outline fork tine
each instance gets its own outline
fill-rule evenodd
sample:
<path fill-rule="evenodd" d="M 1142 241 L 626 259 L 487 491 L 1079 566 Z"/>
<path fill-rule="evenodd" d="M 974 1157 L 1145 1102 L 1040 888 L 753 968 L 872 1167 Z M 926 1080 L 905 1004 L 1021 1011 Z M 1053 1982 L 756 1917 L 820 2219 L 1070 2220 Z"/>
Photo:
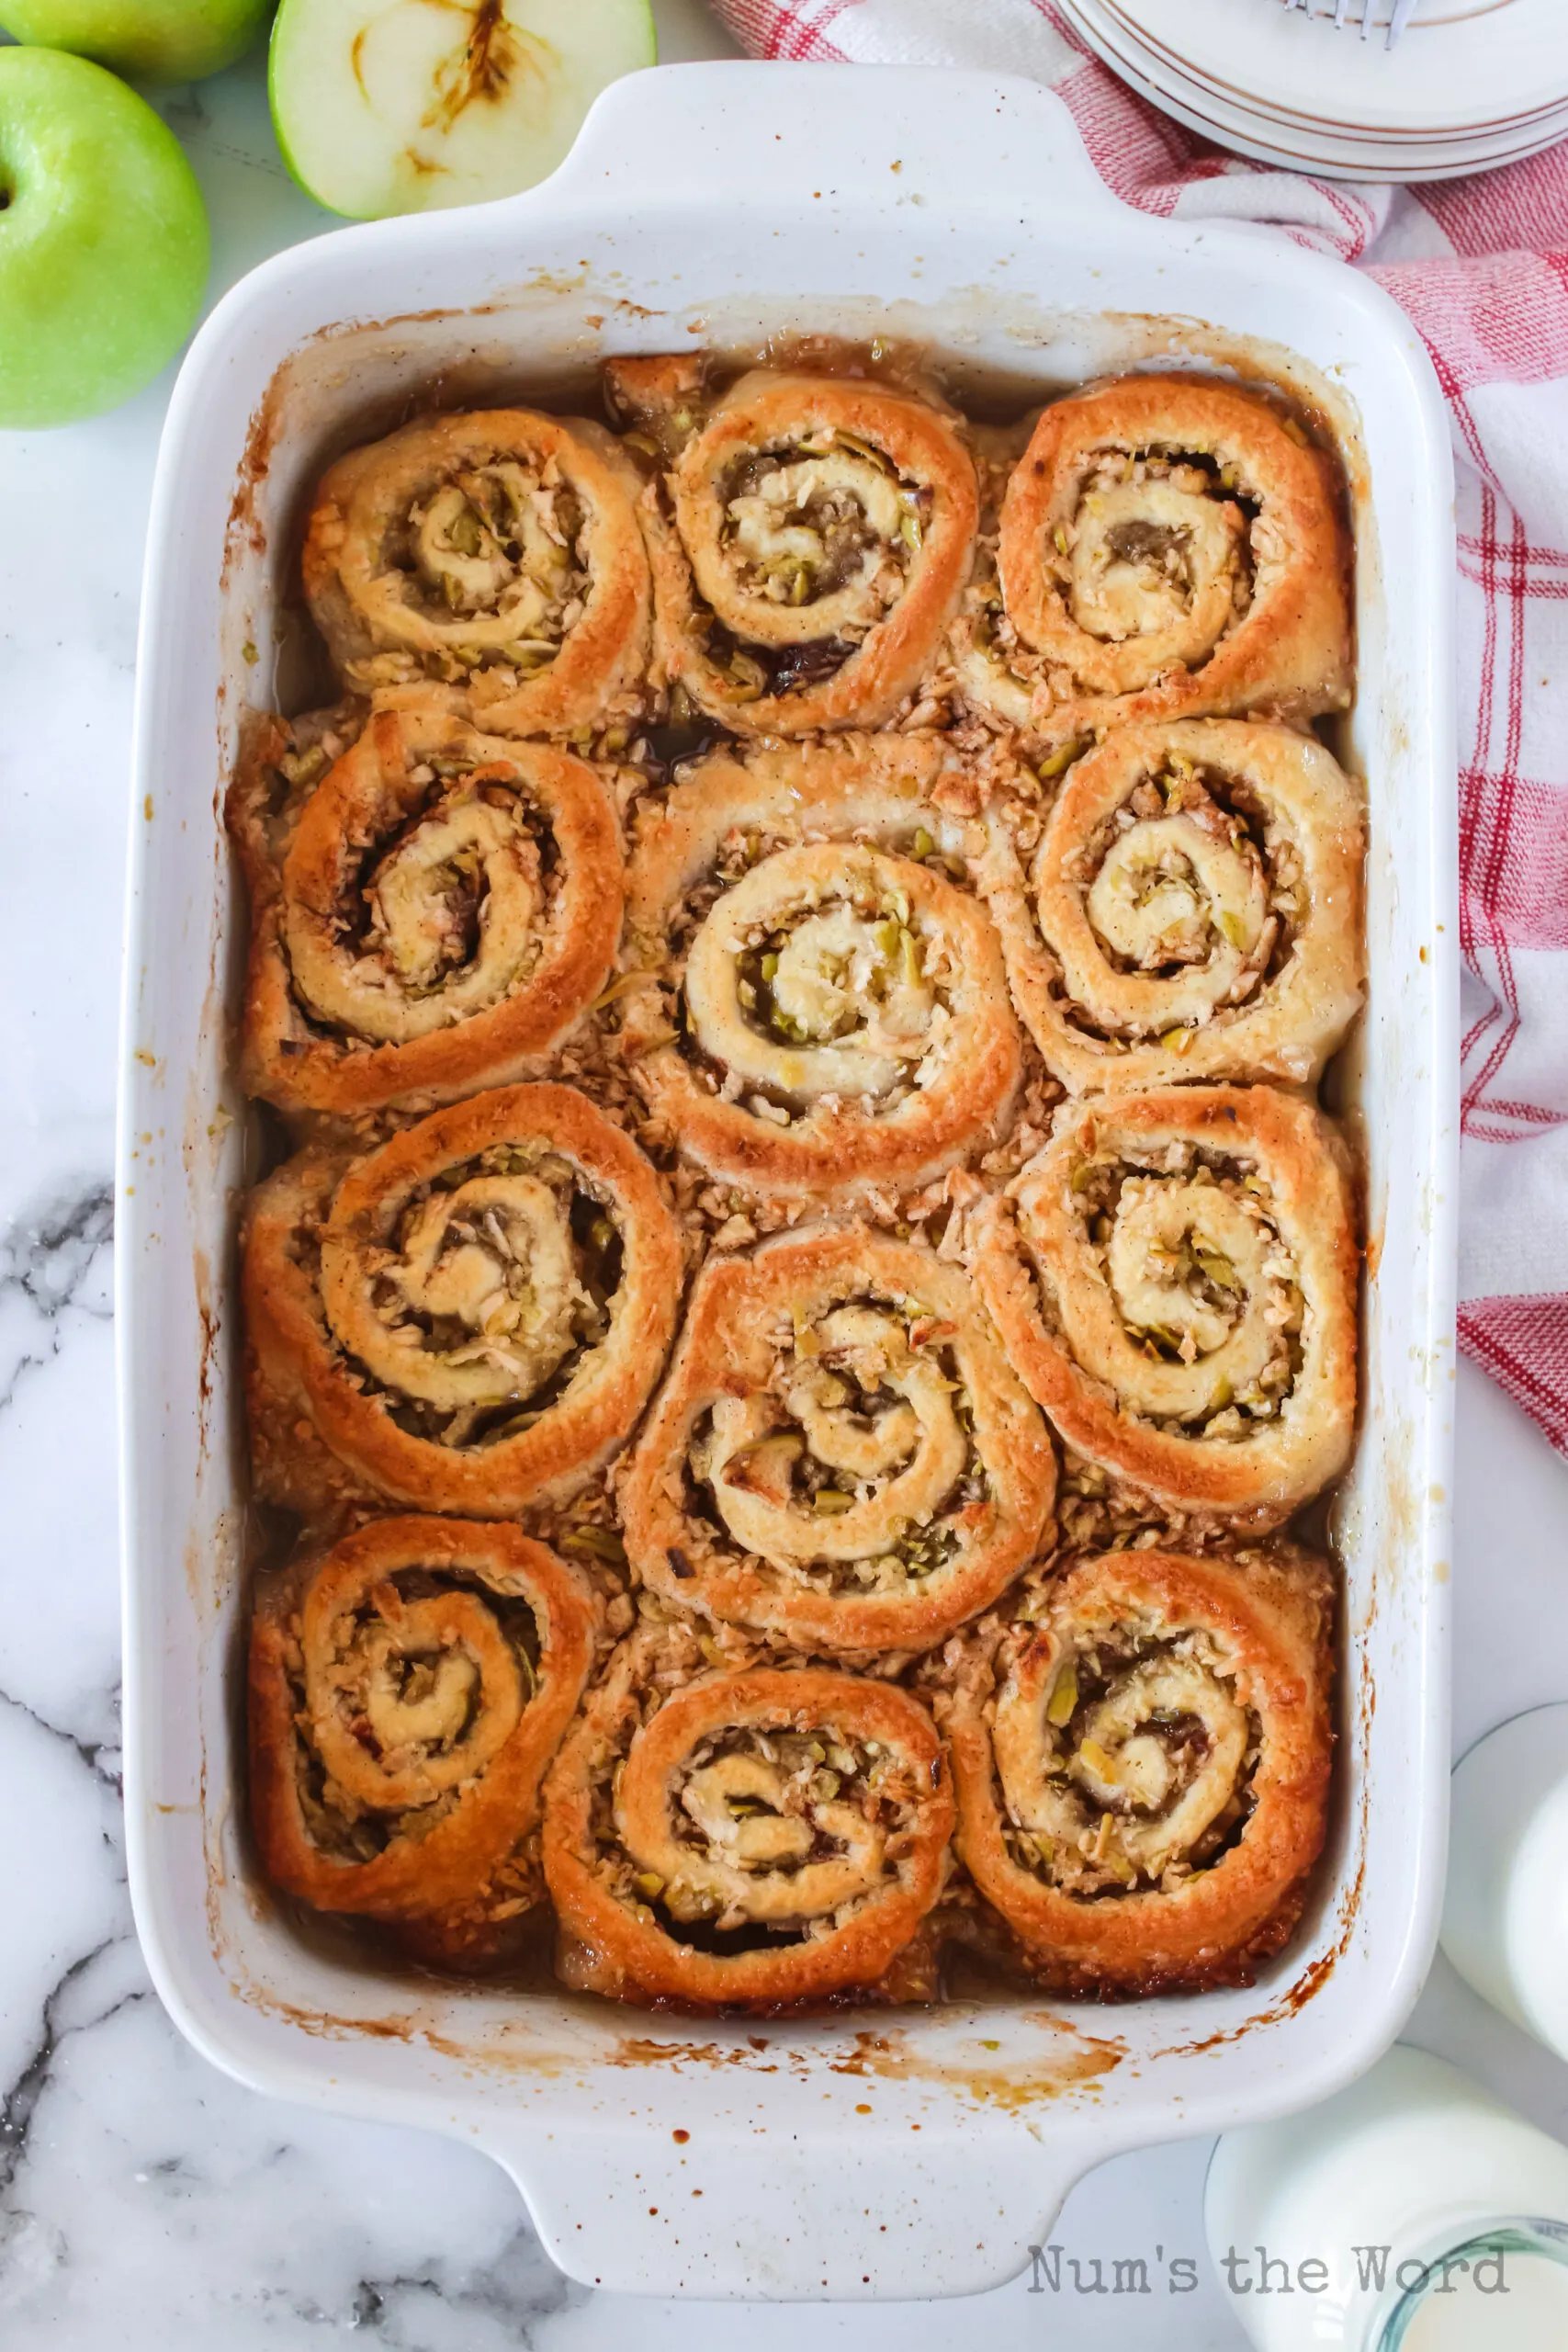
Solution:
<path fill-rule="evenodd" d="M 1370 40 L 1376 28 L 1378 0 L 1361 0 L 1362 12 L 1359 19 L 1352 19 L 1348 13 L 1351 0 L 1335 0 L 1332 25 L 1337 31 L 1358 24 L 1362 40 Z M 1391 49 L 1396 44 L 1407 28 L 1418 4 L 1418 0 L 1392 0 L 1384 47 Z M 1298 8 L 1314 19 L 1319 13 L 1317 0 L 1283 0 L 1284 12 L 1291 13 Z"/>

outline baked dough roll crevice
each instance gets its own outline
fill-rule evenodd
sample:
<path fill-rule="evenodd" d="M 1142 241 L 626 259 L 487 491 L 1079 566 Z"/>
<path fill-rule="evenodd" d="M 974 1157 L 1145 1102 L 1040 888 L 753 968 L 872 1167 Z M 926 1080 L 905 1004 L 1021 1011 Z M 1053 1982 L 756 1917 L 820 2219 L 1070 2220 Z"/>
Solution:
<path fill-rule="evenodd" d="M 562 1748 L 547 1783 L 543 1859 L 560 1928 L 559 1972 L 571 1985 L 625 1999 L 696 2008 L 776 2011 L 847 1996 L 899 1997 L 897 1969 L 942 1892 L 954 1812 L 950 1776 L 931 1716 L 917 1698 L 890 1685 L 814 1666 L 694 1673 L 691 1631 L 641 1627 L 619 1648 Z"/>
<path fill-rule="evenodd" d="M 1119 729 L 1069 770 L 1032 850 L 1020 856 L 1016 829 L 1037 830 L 1029 812 L 995 813 L 979 877 L 1001 938 L 1014 1000 L 1051 1070 L 1075 1093 L 1212 1077 L 1314 1082 L 1351 1023 L 1363 995 L 1362 880 L 1366 832 L 1360 794 L 1322 744 L 1287 729 L 1230 720 L 1145 725 Z"/>
<path fill-rule="evenodd" d="M 652 1169 L 631 1141 L 572 1088 L 547 1084 L 496 1090 L 433 1115 L 357 1160 L 311 1149 L 282 1166 L 252 1196 L 243 1247 L 248 1379 L 256 1482 L 267 1498 L 318 1510 L 321 1448 L 341 1464 L 344 1487 L 431 1509 L 495 1518 L 572 1494 L 624 1443 L 658 1377 L 674 1329 L 682 1280 L 682 1244 Z"/>
<path fill-rule="evenodd" d="M 524 410 L 496 410 L 423 419 L 339 459 L 321 480 L 308 525 L 302 563 L 306 598 L 339 673 L 353 688 L 396 703 L 412 691 L 429 690 L 485 730 L 504 735 L 566 734 L 636 712 L 649 646 L 650 582 L 636 504 L 642 485 L 636 467 L 604 425 Z"/>
<path fill-rule="evenodd" d="M 1190 1088 L 1094 1099 L 1065 1109 L 1050 1142 L 982 1215 L 976 1279 L 1014 1364 L 1069 1449 L 1184 1519 L 1233 1521 L 1256 1531 L 1276 1525 L 1340 1475 L 1350 1454 L 1356 1398 L 1358 1253 L 1348 1154 L 1329 1122 L 1300 1099 L 1260 1088 Z"/>
<path fill-rule="evenodd" d="M 274 1883 L 318 1910 L 367 1916 L 397 1928 L 423 1956 L 479 1960 L 544 1898 L 536 1834 L 543 1774 L 575 1713 L 590 1672 L 602 1612 L 587 1579 L 551 1551 L 502 1524 L 401 1516 L 370 1521 L 321 1554 L 265 1580 L 254 1603 L 249 1661 L 251 1812 L 264 1868 Z"/>
<path fill-rule="evenodd" d="M 1051 1442 L 965 1276 L 928 1251 L 860 1226 L 799 1231 L 765 1243 L 748 1258 L 711 1258 L 695 1282 L 677 1354 L 623 1476 L 621 1504 L 626 1549 L 636 1572 L 666 1600 L 803 1649 L 855 1654 L 925 1649 L 991 1602 L 1037 1552 L 1048 1528 L 1055 1476 Z"/>
<path fill-rule="evenodd" d="M 1043 1981 L 1063 1991 L 1122 1998 L 1248 1982 L 1297 1926 L 1324 1835 L 1331 1758 L 1333 1576 L 1327 1561 L 1286 1548 L 1229 1557 L 1147 1549 L 1080 1558 L 1064 1576 L 1025 1589 L 1014 1611 L 987 1621 L 947 1665 L 954 1688 L 933 1701 L 949 1741 L 959 1796 L 958 1853 Z"/>
<path fill-rule="evenodd" d="M 371 717 L 355 741 L 302 792 L 299 780 L 317 772 L 277 721 L 253 732 L 229 799 L 229 820 L 245 867 L 253 914 L 241 1074 L 248 1090 L 288 1111 L 351 1114 L 394 1105 L 423 1105 L 525 1074 L 563 1040 L 602 989 L 615 960 L 622 908 L 622 867 L 615 814 L 599 776 L 585 762 L 553 747 L 479 735 L 426 695 Z"/>
<path fill-rule="evenodd" d="M 619 998 L 622 1049 L 639 1088 L 688 1157 L 713 1174 L 765 1193 L 843 1201 L 869 1189 L 926 1183 L 996 1136 L 1021 1084 L 1023 1052 L 995 929 L 983 903 L 964 887 L 976 826 L 940 804 L 944 787 L 970 799 L 958 759 L 933 738 L 856 738 L 823 747 L 774 747 L 700 761 L 639 818 L 628 869 L 625 964 L 644 979 Z"/>
<path fill-rule="evenodd" d="M 1336 468 L 1293 420 L 1254 391 L 1168 373 L 1122 379 L 1048 405 L 1012 472 L 1001 504 L 994 590 L 970 597 L 954 638 L 958 679 L 969 702 L 1058 744 L 1146 718 L 1265 711 L 1297 721 L 1348 706 L 1350 693 L 1349 545 Z"/>
<path fill-rule="evenodd" d="M 790 736 L 854 726 L 874 727 L 891 717 L 930 664 L 953 611 L 970 564 L 978 508 L 974 464 L 951 419 L 933 404 L 872 380 L 755 369 L 705 404 L 700 369 L 674 359 L 613 361 L 606 375 L 612 402 L 653 429 L 653 446 L 673 461 L 647 486 L 641 504 L 655 587 L 655 670 L 708 716 L 737 734 Z"/>

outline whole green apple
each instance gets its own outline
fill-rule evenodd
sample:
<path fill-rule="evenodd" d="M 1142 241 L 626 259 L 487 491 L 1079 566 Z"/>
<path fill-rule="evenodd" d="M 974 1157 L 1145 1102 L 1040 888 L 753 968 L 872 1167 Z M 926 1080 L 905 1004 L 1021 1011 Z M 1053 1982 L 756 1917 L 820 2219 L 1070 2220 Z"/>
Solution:
<path fill-rule="evenodd" d="M 150 107 L 110 74 L 82 58 L 40 49 L 0 48 L 0 428 L 35 427 L 77 421 L 117 406 L 152 379 L 177 351 L 196 321 L 208 275 L 209 232 L 202 194 L 177 141 Z"/>
<path fill-rule="evenodd" d="M 163 83 L 200 80 L 225 68 L 254 44 L 272 12 L 273 0 L 0 0 L 0 26 L 24 45 L 45 47 L 85 56 L 132 80 Z"/>

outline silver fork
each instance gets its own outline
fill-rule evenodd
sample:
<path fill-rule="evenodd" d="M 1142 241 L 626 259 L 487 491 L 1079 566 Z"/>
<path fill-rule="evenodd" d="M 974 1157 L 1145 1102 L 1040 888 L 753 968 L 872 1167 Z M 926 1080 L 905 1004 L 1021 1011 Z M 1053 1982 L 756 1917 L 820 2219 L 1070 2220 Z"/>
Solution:
<path fill-rule="evenodd" d="M 1394 0 L 1384 47 L 1391 49 L 1395 45 L 1407 27 L 1416 6 L 1417 0 Z M 1363 12 L 1360 21 L 1360 31 L 1363 40 L 1370 39 L 1373 28 L 1373 0 L 1363 0 Z M 1346 28 L 1349 0 L 1336 0 L 1333 26 L 1336 30 Z M 1310 16 L 1316 16 L 1313 0 L 1283 0 L 1287 11 L 1299 8 Z"/>

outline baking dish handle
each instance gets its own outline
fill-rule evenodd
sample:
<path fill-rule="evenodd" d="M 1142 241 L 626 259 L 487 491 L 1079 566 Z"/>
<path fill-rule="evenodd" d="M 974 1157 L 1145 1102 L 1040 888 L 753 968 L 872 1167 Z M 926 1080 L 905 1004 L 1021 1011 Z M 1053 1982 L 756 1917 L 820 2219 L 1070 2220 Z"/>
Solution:
<path fill-rule="evenodd" d="M 882 209 L 928 209 L 933 239 L 940 237 L 944 218 L 977 203 L 992 220 L 1011 209 L 1122 210 L 1095 172 L 1065 102 L 1040 84 L 1018 75 L 989 76 L 924 66 L 865 66 L 848 73 L 812 65 L 739 61 L 652 68 L 615 81 L 596 100 L 568 159 L 547 185 L 552 205 L 567 193 L 631 202 L 640 211 L 710 201 L 720 187 L 738 206 L 778 212 L 780 202 L 863 215 L 868 194 Z M 513 200 L 525 208 L 540 190 Z"/>
<path fill-rule="evenodd" d="M 1068 2190 L 1111 2150 L 1083 2133 L 1083 2119 L 1058 2136 L 1044 2126 L 1002 2136 L 953 2130 L 952 2115 L 885 2115 L 867 2096 L 829 2137 L 771 2121 L 763 2100 L 739 2133 L 722 2098 L 688 2109 L 689 2129 L 663 2118 L 646 2128 L 558 2125 L 545 2137 L 524 2122 L 513 2138 L 491 2122 L 479 2141 L 516 2181 L 549 2257 L 574 2280 L 610 2290 L 664 2298 L 795 2301 L 933 2299 L 987 2291 L 1030 2267 L 1032 2248 L 1043 2247 Z"/>

